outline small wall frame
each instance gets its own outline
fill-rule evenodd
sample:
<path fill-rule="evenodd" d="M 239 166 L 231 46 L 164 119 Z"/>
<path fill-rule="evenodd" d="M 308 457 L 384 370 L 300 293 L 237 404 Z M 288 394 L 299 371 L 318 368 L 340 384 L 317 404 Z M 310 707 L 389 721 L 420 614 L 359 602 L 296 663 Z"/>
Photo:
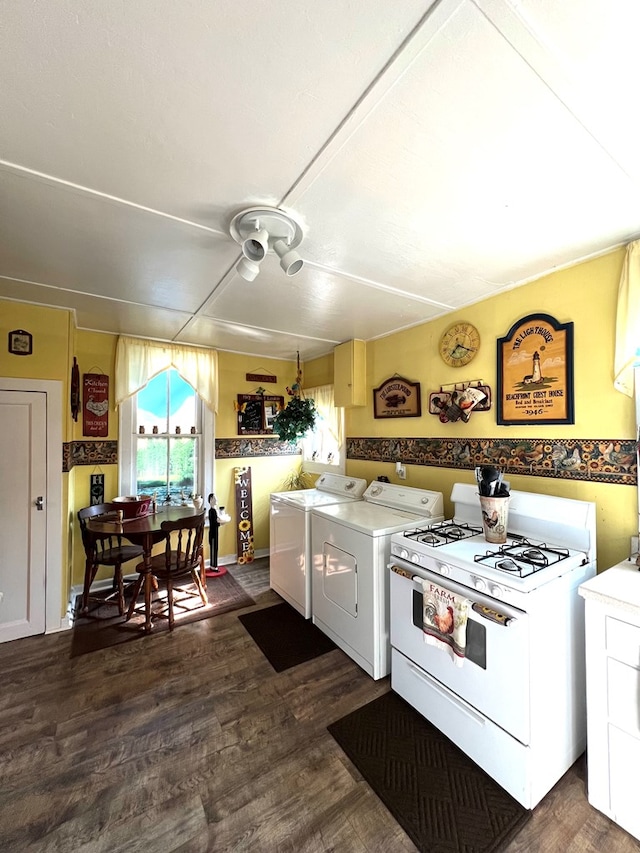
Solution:
<path fill-rule="evenodd" d="M 19 329 L 8 332 L 8 350 L 11 354 L 24 356 L 31 355 L 33 351 L 32 342 L 32 335 L 24 330 Z"/>
<path fill-rule="evenodd" d="M 273 434 L 273 422 L 277 414 L 284 406 L 284 396 L 253 394 L 238 394 L 236 406 L 238 435 L 268 435 Z"/>
<path fill-rule="evenodd" d="M 421 417 L 421 403 L 420 384 L 412 382 L 398 375 L 394 376 L 384 382 L 378 387 L 373 389 L 373 405 L 375 418 Z"/>

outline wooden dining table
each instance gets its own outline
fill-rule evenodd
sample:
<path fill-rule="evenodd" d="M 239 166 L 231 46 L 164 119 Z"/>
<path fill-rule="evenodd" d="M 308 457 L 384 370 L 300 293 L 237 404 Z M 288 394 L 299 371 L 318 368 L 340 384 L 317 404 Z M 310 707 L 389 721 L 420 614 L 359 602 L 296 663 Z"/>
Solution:
<path fill-rule="evenodd" d="M 180 506 L 164 506 L 158 507 L 156 512 L 145 516 L 119 520 L 105 520 L 104 516 L 87 520 L 87 530 L 97 534 L 109 533 L 113 535 L 120 535 L 135 544 L 141 545 L 143 549 L 145 605 L 150 605 L 154 580 L 152 572 L 151 559 L 154 545 L 166 538 L 167 533 L 160 528 L 163 521 L 178 521 L 182 519 L 202 514 L 204 510 L 190 506 L 182 505 Z M 151 633 L 152 625 L 150 606 L 145 606 L 146 616 L 143 628 L 145 633 Z M 206 577 L 202 581 L 206 589 Z"/>

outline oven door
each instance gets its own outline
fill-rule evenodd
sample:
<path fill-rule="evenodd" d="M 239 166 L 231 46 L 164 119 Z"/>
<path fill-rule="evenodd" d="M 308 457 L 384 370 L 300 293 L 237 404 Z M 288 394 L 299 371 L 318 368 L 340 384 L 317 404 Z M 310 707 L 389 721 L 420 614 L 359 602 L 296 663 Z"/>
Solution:
<path fill-rule="evenodd" d="M 529 652 L 530 642 L 528 617 L 526 613 L 422 568 L 400 561 L 390 565 L 390 644 L 416 665 L 525 745 L 530 741 Z M 467 625 L 465 657 L 461 667 L 456 665 L 448 650 L 427 643 L 422 629 L 423 607 L 422 579 L 427 579 L 441 587 L 478 605 L 501 614 L 505 619 L 497 623 L 470 606 Z M 394 571 L 394 566 L 406 574 Z"/>

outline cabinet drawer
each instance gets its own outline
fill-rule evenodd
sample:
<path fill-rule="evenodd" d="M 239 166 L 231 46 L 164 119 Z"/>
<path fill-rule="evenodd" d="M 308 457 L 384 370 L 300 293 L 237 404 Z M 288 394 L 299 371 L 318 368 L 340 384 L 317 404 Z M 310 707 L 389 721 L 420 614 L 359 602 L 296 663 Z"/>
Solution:
<path fill-rule="evenodd" d="M 605 624 L 605 636 L 606 650 L 608 655 L 633 666 L 640 666 L 640 627 L 636 625 L 625 622 L 618 618 L 606 615 Z"/>

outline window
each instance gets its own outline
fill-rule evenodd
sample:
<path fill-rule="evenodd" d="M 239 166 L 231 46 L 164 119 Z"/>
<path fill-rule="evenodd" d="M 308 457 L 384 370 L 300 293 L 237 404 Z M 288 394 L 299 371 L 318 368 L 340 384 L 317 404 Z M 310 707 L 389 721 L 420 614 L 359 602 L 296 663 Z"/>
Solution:
<path fill-rule="evenodd" d="M 344 410 L 334 406 L 333 385 L 327 385 L 308 389 L 304 391 L 306 397 L 314 399 L 318 415 L 314 430 L 309 432 L 302 440 L 303 456 L 303 470 L 312 473 L 320 473 L 324 471 L 345 472 L 345 452 L 343 444 L 344 426 Z"/>
<path fill-rule="evenodd" d="M 158 373 L 139 392 L 121 403 L 120 436 L 120 488 L 122 494 L 156 494 L 159 502 L 171 500 L 174 504 L 195 493 L 202 494 L 206 498 L 213 489 L 213 416 L 192 388 L 174 368 Z"/>

